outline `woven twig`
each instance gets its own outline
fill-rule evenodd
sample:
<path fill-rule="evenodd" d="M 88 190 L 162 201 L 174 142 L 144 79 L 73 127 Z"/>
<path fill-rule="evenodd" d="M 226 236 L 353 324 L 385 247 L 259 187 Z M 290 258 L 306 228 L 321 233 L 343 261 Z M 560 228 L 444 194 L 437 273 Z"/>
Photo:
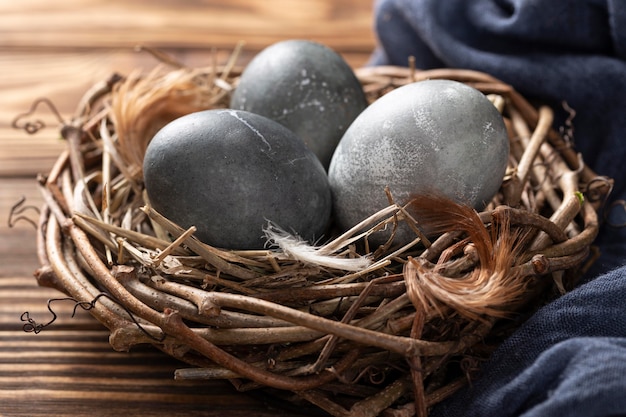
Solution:
<path fill-rule="evenodd" d="M 145 201 L 141 173 L 142 154 L 154 130 L 182 114 L 206 108 L 225 107 L 240 72 L 231 62 L 227 66 L 196 69 L 160 67 L 148 75 L 116 76 L 90 90 L 80 102 L 74 119 L 61 129 L 69 146 L 48 176 L 39 178 L 45 204 L 39 224 L 39 283 L 59 289 L 77 300 L 88 301 L 107 293 L 88 311 L 110 330 L 112 348 L 122 351 L 147 342 L 194 366 L 177 372 L 176 378 L 231 380 L 238 389 L 279 389 L 337 416 L 426 415 L 428 407 L 451 395 L 468 380 L 474 370 L 525 315 L 571 286 L 587 256 L 598 229 L 597 211 L 613 183 L 590 170 L 563 137 L 552 128 L 552 109 L 532 106 L 511 87 L 481 72 L 448 69 L 425 71 L 394 67 L 379 67 L 356 70 L 370 101 L 406 83 L 429 78 L 445 78 L 466 82 L 489 96 L 504 115 L 511 137 L 510 165 L 500 191 L 482 213 L 441 200 L 447 210 L 468 219 L 466 227 L 456 227 L 443 216 L 444 231 L 431 241 L 420 234 L 417 224 L 435 220 L 426 207 L 404 207 L 394 202 L 362 223 L 315 248 L 316 253 L 336 259 L 368 259 L 356 270 L 326 263 L 312 263 L 280 248 L 251 251 L 227 251 L 207 245 L 194 237 L 195 227 L 185 230 L 154 211 Z M 369 247 L 368 234 L 382 227 L 393 228 L 403 221 L 416 231 L 415 241 L 403 247 Z"/>

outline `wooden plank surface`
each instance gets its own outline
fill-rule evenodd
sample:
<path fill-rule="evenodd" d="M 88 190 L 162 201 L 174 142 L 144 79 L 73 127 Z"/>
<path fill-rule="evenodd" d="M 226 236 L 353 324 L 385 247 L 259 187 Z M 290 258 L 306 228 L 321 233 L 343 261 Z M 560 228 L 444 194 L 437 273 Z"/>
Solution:
<path fill-rule="evenodd" d="M 371 11 L 371 0 L 281 0 L 261 1 L 239 0 L 201 0 L 180 2 L 173 0 L 138 0 L 130 2 L 99 0 L 63 0 L 52 2 L 44 0 L 22 0 L 18 2 L 0 2 L 0 47 L 14 47 L 29 48 L 35 45 L 59 48 L 87 48 L 133 47 L 136 43 L 147 42 L 155 46 L 181 48 L 232 47 L 238 40 L 243 40 L 256 49 L 281 38 L 311 38 L 342 50 L 354 50 L 366 53 L 371 46 L 373 36 L 370 29 Z"/>
<path fill-rule="evenodd" d="M 9 213 L 14 205 L 24 199 L 21 215 L 35 221 L 42 199 L 37 189 L 36 175 L 47 173 L 65 146 L 58 133 L 59 118 L 44 105 L 35 114 L 47 126 L 33 136 L 14 128 L 12 122 L 39 97 L 47 97 L 64 120 L 70 118 L 79 99 L 90 86 L 116 72 L 124 74 L 134 70 L 149 70 L 158 63 L 150 54 L 135 52 L 135 46 L 141 44 L 156 47 L 189 66 L 209 65 L 212 48 L 217 48 L 219 60 L 224 61 L 239 41 L 245 41 L 245 47 L 238 64 L 243 65 L 263 47 L 282 39 L 304 38 L 317 40 L 337 49 L 354 68 L 366 64 L 375 42 L 371 28 L 372 0 L 200 0 L 181 2 L 170 0 L 142 0 L 130 2 L 119 0 L 22 0 L 18 2 L 0 2 L 0 187 L 0 416 L 240 416 L 301 415 L 293 410 L 279 410 L 265 399 L 238 392 L 227 382 L 174 381 L 174 369 L 187 366 L 148 346 L 135 348 L 127 354 L 113 351 L 108 341 L 108 332 L 85 311 L 80 310 L 71 318 L 73 303 L 55 301 L 54 310 L 60 315 L 54 324 L 38 334 L 23 332 L 21 317 L 24 312 L 41 323 L 52 318 L 46 306 L 49 299 L 63 297 L 58 291 L 37 286 L 33 274 L 39 265 L 36 252 L 36 233 L 29 221 L 22 219 L 9 228 Z"/>
<path fill-rule="evenodd" d="M 372 0 L 279 0 L 271 1 L 249 0 L 212 0 L 177 2 L 169 0 L 149 1 L 62 0 L 53 2 L 42 0 L 26 0 L 18 2 L 0 2 L 0 147 L 0 175 L 29 175 L 51 165 L 48 152 L 57 154 L 62 145 L 57 139 L 58 120 L 45 105 L 36 113 L 50 129 L 41 133 L 35 138 L 28 138 L 10 127 L 15 117 L 28 110 L 37 98 L 47 97 L 64 118 L 70 117 L 80 97 L 92 85 L 116 73 L 126 74 L 132 71 L 153 69 L 157 62 L 152 56 L 135 50 L 138 45 L 146 45 L 163 51 L 185 65 L 194 66 L 210 65 L 213 47 L 218 51 L 218 60 L 224 62 L 238 43 L 243 41 L 245 45 L 238 64 L 243 65 L 259 50 L 281 39 L 304 38 L 319 41 L 337 50 L 354 68 L 366 64 L 375 42 L 372 30 Z M 43 150 L 43 156 L 32 150 Z M 29 159 L 42 157 L 46 160 Z"/>

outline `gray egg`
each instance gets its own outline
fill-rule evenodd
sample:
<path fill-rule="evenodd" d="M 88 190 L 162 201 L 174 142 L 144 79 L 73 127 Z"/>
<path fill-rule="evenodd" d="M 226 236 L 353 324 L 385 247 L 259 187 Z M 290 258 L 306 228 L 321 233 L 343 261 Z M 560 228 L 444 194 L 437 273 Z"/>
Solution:
<path fill-rule="evenodd" d="M 183 227 L 197 226 L 196 236 L 206 243 L 218 247 L 234 249 L 259 249 L 265 245 L 263 229 L 270 221 L 286 231 L 296 234 L 308 241 L 319 238 L 327 227 L 331 213 L 331 196 L 326 171 L 316 157 L 293 132 L 278 123 L 259 115 L 227 109 L 196 112 L 176 119 L 158 131 L 147 148 L 143 168 L 145 185 L 150 202 L 156 210 Z"/>
<path fill-rule="evenodd" d="M 326 169 L 337 144 L 350 124 L 368 105 L 361 85 L 350 67 L 339 54 L 327 47 L 315 42 L 304 40 L 288 40 L 276 43 L 266 48 L 254 57 L 244 70 L 237 86 L 231 98 L 230 107 L 260 114 L 277 121 L 295 132 L 318 157 Z"/>
<path fill-rule="evenodd" d="M 435 193 L 479 209 L 492 199 L 501 185 L 507 165 L 509 150 L 508 134 L 502 116 L 491 102 L 479 91 L 460 82 L 448 80 L 429 80 L 409 84 L 396 89 L 377 100 L 354 121 L 341 140 L 333 156 L 329 170 L 329 179 L 333 196 L 334 218 L 340 228 L 347 229 L 390 204 L 384 190 L 387 185 L 396 202 L 404 204 L 413 196 L 426 193 Z M 405 243 L 416 235 L 407 228 L 403 228 L 398 235 L 398 242 Z M 372 237 L 374 243 L 382 243 L 389 235 L 388 230 Z"/>

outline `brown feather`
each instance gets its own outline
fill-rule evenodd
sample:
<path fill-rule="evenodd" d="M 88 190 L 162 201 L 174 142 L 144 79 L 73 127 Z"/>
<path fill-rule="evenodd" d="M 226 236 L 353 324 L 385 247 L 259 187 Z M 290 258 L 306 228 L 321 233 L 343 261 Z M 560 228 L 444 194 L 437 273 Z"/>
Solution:
<path fill-rule="evenodd" d="M 481 264 L 485 267 L 491 268 L 493 247 L 491 237 L 474 209 L 466 205 L 459 204 L 447 197 L 440 195 L 429 193 L 412 198 L 409 207 L 409 211 L 418 220 L 418 224 L 423 226 L 426 234 L 434 234 L 436 235 L 452 231 L 461 231 L 466 233 L 471 241 L 475 244 Z"/>
<path fill-rule="evenodd" d="M 486 316 L 502 317 L 506 315 L 510 307 L 526 290 L 527 283 L 512 273 L 512 266 L 518 250 L 518 232 L 512 233 L 508 219 L 504 218 L 497 224 L 493 224 L 490 231 L 483 223 L 475 210 L 470 207 L 456 203 L 445 197 L 434 195 L 423 195 L 413 199 L 408 207 L 421 226 L 430 233 L 437 234 L 453 231 L 463 231 L 467 236 L 467 244 L 471 242 L 476 251 L 479 262 L 472 270 L 461 276 L 447 276 L 442 273 L 446 269 L 420 258 L 410 259 L 405 266 L 404 271 L 408 294 L 415 307 L 426 312 L 434 311 L 441 314 L 444 305 L 454 309 L 461 315 L 473 320 Z"/>

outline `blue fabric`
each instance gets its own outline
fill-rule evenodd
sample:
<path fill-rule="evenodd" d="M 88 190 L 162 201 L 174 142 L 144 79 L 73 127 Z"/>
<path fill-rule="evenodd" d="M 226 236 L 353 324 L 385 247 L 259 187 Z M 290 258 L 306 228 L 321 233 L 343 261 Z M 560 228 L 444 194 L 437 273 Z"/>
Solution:
<path fill-rule="evenodd" d="M 511 337 L 503 343 L 482 370 L 482 375 L 473 382 L 471 386 L 445 401 L 433 410 L 432 416 L 477 416 L 572 417 L 613 416 L 626 415 L 626 310 L 625 306 L 626 276 L 623 271 L 615 270 L 586 283 L 540 310 Z"/>
<path fill-rule="evenodd" d="M 474 69 L 488 73 L 510 84 L 526 97 L 547 103 L 556 110 L 555 128 L 563 127 L 567 114 L 562 105 L 563 100 L 575 110 L 573 144 L 596 173 L 614 178 L 615 182 L 607 213 L 613 224 L 626 224 L 626 212 L 623 205 L 612 206 L 613 202 L 626 199 L 626 0 L 380 0 L 375 3 L 375 27 L 379 45 L 371 60 L 372 65 L 406 65 L 410 56 L 415 57 L 417 67 L 423 69 L 443 67 Z M 543 308 L 502 345 L 486 365 L 481 376 L 472 385 L 433 409 L 432 416 L 626 416 L 626 228 L 604 224 L 596 242 L 602 254 L 583 284 L 572 292 Z"/>

